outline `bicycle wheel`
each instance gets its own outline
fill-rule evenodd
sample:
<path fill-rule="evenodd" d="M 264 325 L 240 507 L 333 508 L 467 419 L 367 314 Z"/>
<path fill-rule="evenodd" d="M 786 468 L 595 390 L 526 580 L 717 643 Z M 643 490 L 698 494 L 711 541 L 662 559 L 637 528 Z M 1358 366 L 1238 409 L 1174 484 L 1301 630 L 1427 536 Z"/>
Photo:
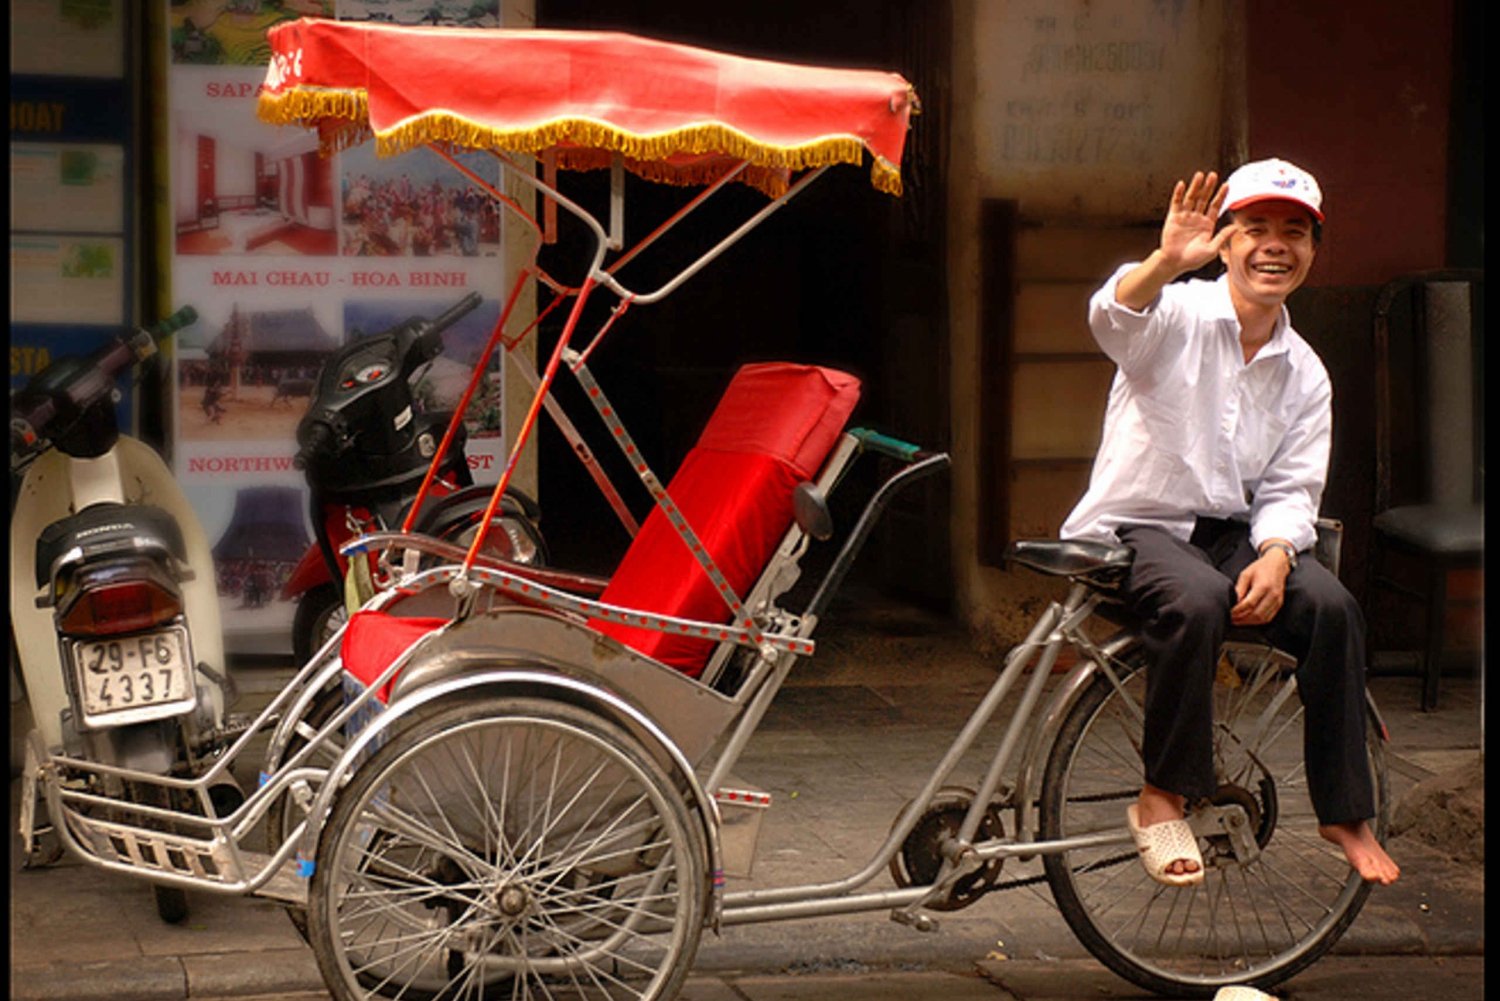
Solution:
<path fill-rule="evenodd" d="M 396 732 L 341 790 L 320 839 L 309 909 L 311 940 L 320 968 L 335 997 L 467 998 L 496 997 L 641 1001 L 675 996 L 695 955 L 706 910 L 706 853 L 701 829 L 669 775 L 636 739 L 617 726 L 575 706 L 538 699 L 498 697 L 439 709 Z"/>
<path fill-rule="evenodd" d="M 1204 997 L 1223 985 L 1248 983 L 1266 989 L 1296 974 L 1328 950 L 1352 923 L 1370 890 L 1336 847 L 1320 837 L 1308 793 L 1303 755 L 1303 708 L 1295 690 L 1294 659 L 1265 645 L 1227 642 L 1221 653 L 1214 690 L 1216 805 L 1240 804 L 1248 816 L 1258 852 L 1245 844 L 1240 854 L 1225 834 L 1200 834 L 1206 879 L 1195 887 L 1169 888 L 1148 877 L 1131 843 L 1047 855 L 1046 876 L 1065 920 L 1090 952 L 1113 971 L 1148 990 L 1167 996 Z M 1041 835 L 1047 840 L 1123 828 L 1125 808 L 1139 793 L 1144 771 L 1140 755 L 1144 675 L 1138 662 L 1115 665 L 1122 674 L 1124 695 L 1103 675 L 1095 679 L 1068 713 L 1049 756 L 1042 786 Z M 1388 812 L 1387 769 L 1378 736 L 1367 736 L 1369 763 L 1377 797 L 1376 834 L 1383 839 Z"/>

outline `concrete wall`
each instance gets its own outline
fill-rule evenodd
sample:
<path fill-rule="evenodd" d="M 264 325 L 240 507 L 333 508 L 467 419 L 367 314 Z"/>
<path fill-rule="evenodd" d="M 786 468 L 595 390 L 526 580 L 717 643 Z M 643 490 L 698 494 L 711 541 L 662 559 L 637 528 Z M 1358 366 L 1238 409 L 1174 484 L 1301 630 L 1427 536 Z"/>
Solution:
<path fill-rule="evenodd" d="M 1112 368 L 1094 346 L 1084 319 L 1087 297 L 1116 265 L 1149 253 L 1175 179 L 1236 157 L 1243 150 L 1244 118 L 1241 5 L 1236 2 L 1147 3 L 1034 0 L 957 0 L 955 7 L 955 93 L 975 95 L 955 108 L 950 192 L 954 438 L 954 559 L 957 608 L 985 642 L 1014 643 L 1056 585 L 1025 571 L 1008 572 L 980 556 L 982 519 L 1001 518 L 1004 538 L 1053 535 L 1086 484 Z M 1010 291 L 985 287 L 979 207 L 992 198 L 1014 202 L 1013 265 Z M 991 355 L 994 337 L 1007 339 L 1005 428 L 980 420 L 985 372 L 957 360 Z M 985 296 L 1010 296 L 1008 335 L 985 329 Z M 991 511 L 982 484 L 985 477 L 1004 479 L 1009 506 Z M 994 469 L 996 433 L 1008 436 L 1008 469 Z"/>
<path fill-rule="evenodd" d="M 518 430 L 526 415 L 533 393 L 531 385 L 510 362 L 517 357 L 535 366 L 536 358 L 536 336 L 534 331 L 506 360 L 502 403 L 508 445 L 513 445 Z M 536 238 L 526 227 L 517 223 L 509 211 L 501 211 L 502 236 L 507 282 L 532 261 Z M 519 459 L 511 484 L 534 498 L 539 496 L 536 435 L 534 430 L 530 443 Z M 506 28 L 535 28 L 535 0 L 501 0 L 501 25 Z M 536 317 L 535 279 L 516 305 L 506 332 L 510 337 L 527 327 Z M 535 196 L 532 189 L 510 175 L 505 174 L 505 193 L 523 205 L 531 205 Z"/>

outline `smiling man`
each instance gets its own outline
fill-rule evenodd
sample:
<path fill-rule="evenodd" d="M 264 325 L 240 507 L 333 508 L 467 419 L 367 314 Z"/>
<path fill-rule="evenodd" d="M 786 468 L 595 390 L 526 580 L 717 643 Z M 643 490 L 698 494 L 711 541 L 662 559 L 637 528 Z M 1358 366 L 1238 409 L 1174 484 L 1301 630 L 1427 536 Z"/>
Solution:
<path fill-rule="evenodd" d="M 1143 790 L 1126 813 L 1148 872 L 1160 882 L 1181 886 L 1203 880 L 1203 863 L 1184 810 L 1214 794 L 1212 697 L 1218 651 L 1229 625 L 1259 627 L 1276 646 L 1298 657 L 1298 690 L 1305 707 L 1305 749 L 1309 789 L 1323 837 L 1336 844 L 1366 880 L 1390 884 L 1400 873 L 1368 824 L 1375 808 L 1365 751 L 1365 629 L 1359 606 L 1331 573 L 1309 557 L 1331 449 L 1331 386 L 1322 362 L 1292 327 L 1284 300 L 1305 281 L 1322 235 L 1322 193 L 1311 174 L 1281 159 L 1244 164 L 1221 187 L 1214 171 L 1176 183 L 1157 249 L 1143 261 L 1122 266 L 1091 299 L 1088 318 L 1095 339 L 1117 367 L 1089 489 L 1062 527 L 1062 537 L 1118 541 L 1135 551 L 1125 595 L 1142 622 L 1147 671 Z M 1226 270 L 1216 281 L 1176 279 L 1217 259 Z"/>

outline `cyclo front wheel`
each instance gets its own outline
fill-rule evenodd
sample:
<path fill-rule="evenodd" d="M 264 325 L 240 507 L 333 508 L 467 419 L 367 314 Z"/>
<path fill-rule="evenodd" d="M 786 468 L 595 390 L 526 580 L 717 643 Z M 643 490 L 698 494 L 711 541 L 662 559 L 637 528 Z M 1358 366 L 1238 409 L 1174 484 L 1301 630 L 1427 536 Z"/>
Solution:
<path fill-rule="evenodd" d="M 1322 956 L 1351 925 L 1370 889 L 1335 846 L 1320 837 L 1308 792 L 1303 754 L 1303 707 L 1297 695 L 1292 657 L 1263 644 L 1229 642 L 1222 648 L 1214 688 L 1214 762 L 1219 789 L 1211 802 L 1244 807 L 1257 848 L 1239 851 L 1221 834 L 1199 837 L 1206 878 L 1197 886 L 1176 888 L 1157 883 L 1146 873 L 1132 844 L 1098 847 L 1045 856 L 1045 872 L 1056 902 L 1072 931 L 1099 961 L 1133 983 L 1165 996 L 1204 997 L 1225 985 L 1250 983 L 1264 990 L 1289 978 Z M 1138 796 L 1144 771 L 1140 753 L 1145 680 L 1138 653 L 1133 660 L 1111 664 L 1123 682 L 1120 690 L 1101 673 L 1080 696 L 1064 720 L 1045 767 L 1040 810 L 1041 837 L 1048 840 L 1123 828 L 1125 808 Z M 1369 726 L 1366 747 L 1378 807 L 1372 826 L 1383 841 L 1389 808 L 1386 766 L 1381 741 Z"/>
<path fill-rule="evenodd" d="M 575 706 L 539 698 L 492 697 L 438 708 L 395 732 L 340 792 L 320 839 L 309 904 L 310 938 L 319 966 L 334 997 L 466 998 L 499 997 L 636 1001 L 674 996 L 693 961 L 706 911 L 706 854 L 702 829 L 670 775 L 636 738 L 610 721 Z"/>

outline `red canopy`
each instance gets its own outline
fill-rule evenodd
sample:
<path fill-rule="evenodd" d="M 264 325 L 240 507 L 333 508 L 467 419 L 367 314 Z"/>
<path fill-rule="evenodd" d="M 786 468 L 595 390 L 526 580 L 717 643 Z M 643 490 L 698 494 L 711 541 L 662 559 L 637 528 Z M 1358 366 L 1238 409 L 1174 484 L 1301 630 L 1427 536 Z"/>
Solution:
<path fill-rule="evenodd" d="M 792 170 L 837 163 L 860 163 L 866 150 L 872 154 L 872 184 L 899 195 L 901 155 L 916 94 L 900 75 L 888 72 L 821 68 L 740 57 L 618 33 L 547 30 L 425 28 L 304 18 L 274 26 L 267 35 L 273 52 L 257 112 L 265 121 L 316 126 L 325 149 L 341 148 L 374 133 L 379 155 L 390 155 L 430 142 L 531 154 L 555 151 L 559 166 L 580 170 L 608 165 L 611 154 L 622 153 L 627 168 L 646 178 L 676 183 L 701 183 L 720 177 L 731 162 L 748 161 L 743 180 L 774 195 L 784 190 Z"/>

